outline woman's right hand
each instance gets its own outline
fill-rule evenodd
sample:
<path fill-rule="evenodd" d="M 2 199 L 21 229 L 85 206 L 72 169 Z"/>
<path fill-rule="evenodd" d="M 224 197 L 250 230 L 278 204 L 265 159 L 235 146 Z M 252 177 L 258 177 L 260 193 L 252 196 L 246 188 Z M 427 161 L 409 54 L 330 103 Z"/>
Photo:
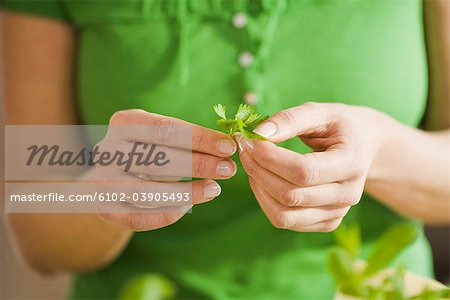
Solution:
<path fill-rule="evenodd" d="M 94 181 L 99 181 L 101 192 L 122 193 L 129 196 L 163 190 L 167 193 L 191 190 L 191 202 L 178 203 L 174 202 L 159 203 L 155 205 L 164 205 L 162 212 L 145 212 L 146 208 L 142 208 L 140 212 L 119 211 L 105 212 L 98 212 L 102 219 L 119 225 L 134 231 L 145 231 L 160 228 L 175 223 L 194 205 L 209 201 L 220 195 L 221 189 L 215 179 L 226 179 L 232 177 L 236 172 L 236 165 L 229 157 L 236 152 L 236 144 L 231 137 L 223 133 L 178 119 L 146 112 L 147 111 L 132 109 L 117 112 L 111 117 L 108 132 L 103 140 L 97 144 L 100 152 L 116 153 L 117 149 L 126 154 L 130 152 L 135 142 L 158 145 L 155 151 L 163 151 L 171 161 L 163 168 L 152 166 L 138 166 L 134 163 L 127 172 L 116 164 L 112 164 L 108 166 L 96 166 L 92 176 Z M 184 131 L 187 137 L 192 133 L 192 144 L 180 142 L 180 135 L 183 128 L 188 129 Z M 201 180 L 186 182 L 173 181 L 174 176 L 178 178 L 186 177 L 201 178 Z M 151 181 L 142 179 L 157 178 L 170 175 L 173 180 Z M 155 202 L 143 204 L 154 208 Z"/>

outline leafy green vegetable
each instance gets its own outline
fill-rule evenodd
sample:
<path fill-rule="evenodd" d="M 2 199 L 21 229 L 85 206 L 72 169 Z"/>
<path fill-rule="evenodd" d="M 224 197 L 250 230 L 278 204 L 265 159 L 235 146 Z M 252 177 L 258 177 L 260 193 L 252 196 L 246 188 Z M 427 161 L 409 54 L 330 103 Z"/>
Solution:
<path fill-rule="evenodd" d="M 332 250 L 331 250 L 329 258 L 329 266 L 336 280 L 348 279 L 347 278 L 352 275 L 353 271 L 353 260 L 346 251 L 341 248 L 337 248 Z"/>
<path fill-rule="evenodd" d="M 404 294 L 404 283 L 405 271 L 402 265 L 398 264 L 395 269 L 394 273 L 385 280 L 386 284 L 389 285 L 392 289 L 392 297 L 390 298 L 397 299 L 406 299 L 406 297 Z"/>
<path fill-rule="evenodd" d="M 416 239 L 418 235 L 418 230 L 413 224 L 407 223 L 402 223 L 392 227 L 385 233 L 383 235 L 377 243 L 369 256 L 364 274 L 366 275 L 370 275 L 388 266 L 393 258 Z"/>
<path fill-rule="evenodd" d="M 438 290 L 434 290 L 427 287 L 419 294 L 409 298 L 409 300 L 431 300 L 446 299 L 450 299 L 450 288 L 446 288 Z"/>
<path fill-rule="evenodd" d="M 342 224 L 334 233 L 335 238 L 338 246 L 330 252 L 329 259 L 329 267 L 335 278 L 336 282 L 339 282 L 342 291 L 349 294 L 364 294 L 369 295 L 371 292 L 367 290 L 363 291 L 361 288 L 360 283 L 362 279 L 361 272 L 356 271 L 355 263 L 361 243 L 360 231 L 359 227 L 355 224 L 349 226 Z"/>
<path fill-rule="evenodd" d="M 387 267 L 393 258 L 398 254 L 408 245 L 413 242 L 418 235 L 418 231 L 416 227 L 409 223 L 403 223 L 394 226 L 381 236 L 370 255 L 367 263 L 364 267 L 357 259 L 357 254 L 361 245 L 360 228 L 356 225 L 347 226 L 343 223 L 335 232 L 335 237 L 337 246 L 330 251 L 328 264 L 331 272 L 341 292 L 353 296 L 364 299 L 375 300 L 427 300 L 450 299 L 450 289 L 446 288 L 437 290 L 426 288 L 417 295 L 406 297 L 404 284 L 405 276 L 405 271 L 401 264 L 397 265 L 393 273 L 385 278 L 383 282 L 375 286 L 367 280 L 375 273 Z"/>
<path fill-rule="evenodd" d="M 345 224 L 341 224 L 334 234 L 337 244 L 348 252 L 351 257 L 356 258 L 359 249 L 361 245 L 361 235 L 359 226 L 355 224 L 348 226 Z"/>
<path fill-rule="evenodd" d="M 119 298 L 121 300 L 161 300 L 174 299 L 176 291 L 176 288 L 174 284 L 166 278 L 160 275 L 151 273 L 146 273 L 133 278 L 125 284 L 121 291 Z"/>
<path fill-rule="evenodd" d="M 404 291 L 404 286 L 405 270 L 404 268 L 400 263 L 396 268 L 394 275 L 391 277 L 390 281 L 396 294 L 397 298 L 401 298 L 401 299 L 405 298 Z"/>
<path fill-rule="evenodd" d="M 216 104 L 218 105 L 214 105 L 213 108 L 217 115 L 223 119 L 227 119 L 226 114 L 226 107 L 221 104 Z"/>
<path fill-rule="evenodd" d="M 220 104 L 218 104 L 213 106 L 215 112 L 221 118 L 217 120 L 218 125 L 227 133 L 231 135 L 239 131 L 245 138 L 250 139 L 259 139 L 266 140 L 265 138 L 251 131 L 262 122 L 268 118 L 268 116 L 264 117 L 257 113 L 255 107 L 245 104 L 240 104 L 240 105 L 233 119 L 228 119 L 226 115 L 226 107 Z"/>
<path fill-rule="evenodd" d="M 359 287 L 360 277 L 358 273 L 354 269 L 354 260 L 346 250 L 337 246 L 335 249 L 332 249 L 329 256 L 328 265 L 336 281 L 340 283 L 340 287 L 342 291 L 348 294 L 360 294 Z"/>

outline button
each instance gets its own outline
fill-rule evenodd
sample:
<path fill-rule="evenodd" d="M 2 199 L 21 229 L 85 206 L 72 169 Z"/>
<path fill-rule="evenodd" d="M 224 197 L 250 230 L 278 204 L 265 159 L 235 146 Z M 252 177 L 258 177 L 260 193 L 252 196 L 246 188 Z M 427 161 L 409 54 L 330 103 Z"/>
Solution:
<path fill-rule="evenodd" d="M 244 28 L 247 24 L 247 15 L 241 12 L 239 12 L 234 15 L 232 19 L 232 23 L 234 27 L 239 29 Z"/>
<path fill-rule="evenodd" d="M 249 52 L 244 52 L 239 55 L 239 65 L 244 68 L 251 66 L 254 60 L 254 56 Z"/>
<path fill-rule="evenodd" d="M 252 92 L 246 92 L 244 96 L 244 100 L 247 104 L 252 105 L 256 105 L 258 102 L 258 95 L 256 93 Z"/>

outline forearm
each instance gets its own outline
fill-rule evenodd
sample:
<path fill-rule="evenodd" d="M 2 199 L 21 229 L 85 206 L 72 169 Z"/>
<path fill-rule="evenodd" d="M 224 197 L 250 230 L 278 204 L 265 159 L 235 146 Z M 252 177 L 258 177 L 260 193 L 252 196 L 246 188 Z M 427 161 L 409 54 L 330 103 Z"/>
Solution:
<path fill-rule="evenodd" d="M 72 30 L 65 24 L 7 13 L 4 20 L 7 25 L 3 26 L 5 61 L 5 84 L 6 117 L 8 124 L 20 125 L 37 124 L 72 125 L 77 123 L 72 87 L 72 68 L 74 41 Z M 15 241 L 18 249 L 29 264 L 41 272 L 68 271 L 83 271 L 95 269 L 112 261 L 126 244 L 131 235 L 131 231 L 105 222 L 96 214 L 33 214 L 7 214 L 6 220 L 11 236 Z M 74 139 L 73 143 L 66 143 L 74 149 L 79 142 L 77 138 L 69 137 Z M 41 40 L 37 52 L 33 41 Z M 43 170 L 38 168 L 39 178 L 42 176 Z M 33 171 L 27 170 L 29 175 Z"/>
<path fill-rule="evenodd" d="M 112 261 L 121 251 L 128 241 L 132 234 L 130 230 L 105 222 L 96 214 L 9 214 L 7 220 L 10 231 L 24 257 L 29 264 L 39 271 L 47 273 L 58 271 L 87 271 L 101 267 Z"/>
<path fill-rule="evenodd" d="M 393 120 L 388 120 L 383 130 L 386 138 L 371 165 L 365 188 L 367 192 L 398 212 L 409 217 L 420 219 L 427 223 L 434 224 L 450 223 L 450 180 L 449 176 L 450 164 L 450 130 L 435 132 L 427 132 L 405 126 Z"/>
<path fill-rule="evenodd" d="M 41 272 L 46 273 L 61 271 L 81 272 L 96 269 L 109 263 L 119 254 L 133 233 L 127 228 L 105 222 L 97 213 L 74 213 L 67 209 L 67 213 L 15 213 L 7 214 L 7 220 L 11 234 L 24 258 L 32 267 Z M 73 176 L 66 174 L 59 174 L 59 177 L 71 180 L 91 180 L 94 172 L 87 172 L 79 176 Z M 58 193 L 67 195 L 73 189 L 61 188 Z M 17 187 L 17 192 L 21 194 L 21 188 Z M 65 187 L 70 188 L 70 183 Z"/>

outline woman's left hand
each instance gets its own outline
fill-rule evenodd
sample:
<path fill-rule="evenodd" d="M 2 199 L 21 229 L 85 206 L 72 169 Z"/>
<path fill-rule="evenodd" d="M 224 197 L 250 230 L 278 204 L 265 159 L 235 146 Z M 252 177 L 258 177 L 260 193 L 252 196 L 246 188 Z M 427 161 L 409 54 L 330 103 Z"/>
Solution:
<path fill-rule="evenodd" d="M 327 232 L 336 229 L 351 207 L 359 202 L 370 166 L 384 140 L 385 132 L 392 120 L 385 115 L 369 108 L 333 103 L 307 103 L 281 111 L 258 126 L 254 131 L 272 141 L 248 140 L 239 135 L 235 137 L 239 144 L 240 159 L 248 175 L 251 187 L 262 209 L 275 227 L 304 232 Z M 314 153 L 302 154 L 277 146 L 273 142 L 281 142 L 297 136 L 312 149 Z"/>

